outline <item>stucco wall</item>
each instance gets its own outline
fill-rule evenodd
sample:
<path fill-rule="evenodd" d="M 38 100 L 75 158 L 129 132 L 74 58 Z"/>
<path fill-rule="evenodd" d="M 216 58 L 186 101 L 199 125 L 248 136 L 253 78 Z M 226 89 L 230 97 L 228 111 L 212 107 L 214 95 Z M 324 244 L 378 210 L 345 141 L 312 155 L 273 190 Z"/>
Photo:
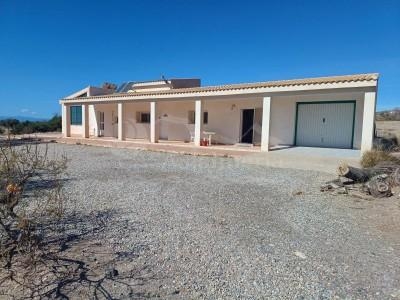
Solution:
<path fill-rule="evenodd" d="M 213 141 L 226 144 L 234 144 L 240 141 L 241 127 L 241 109 L 253 109 L 262 107 L 262 101 L 261 100 L 241 100 L 239 101 L 225 100 L 212 101 L 214 100 L 203 101 L 203 111 L 208 111 L 208 124 L 203 124 L 203 131 L 212 131 L 216 133 L 213 137 Z M 189 124 L 188 119 L 189 111 L 195 111 L 195 104 L 193 100 L 190 102 L 166 102 L 157 104 L 157 111 L 160 128 L 160 139 L 181 140 L 190 141 L 191 132 L 194 136 L 194 124 Z"/>
<path fill-rule="evenodd" d="M 140 123 L 137 119 L 137 112 L 150 113 L 150 103 L 136 103 L 132 104 L 128 103 L 124 105 L 124 120 L 125 134 L 126 138 L 146 139 L 150 139 L 150 123 Z"/>
<path fill-rule="evenodd" d="M 361 93 L 330 93 L 332 94 L 288 96 L 276 96 L 272 97 L 271 108 L 270 135 L 270 146 L 281 145 L 294 145 L 295 126 L 296 102 L 331 101 L 334 100 L 356 100 L 355 126 L 353 148 L 359 149 L 361 146 L 362 120 L 363 116 L 363 99 L 364 95 Z"/>
<path fill-rule="evenodd" d="M 103 135 L 105 137 L 117 137 L 117 125 L 116 121 L 117 113 L 117 104 L 97 104 L 92 106 L 94 107 L 91 110 L 91 104 L 89 107 L 89 131 L 90 135 L 97 134 L 98 118 L 100 112 L 104 112 L 104 123 L 105 123 Z"/>
<path fill-rule="evenodd" d="M 262 98 L 255 100 L 251 99 L 245 100 L 238 100 L 234 101 L 230 100 L 220 101 L 205 101 L 205 109 L 209 114 L 209 124 L 204 127 L 208 130 L 216 132 L 215 140 L 224 144 L 234 144 L 240 142 L 241 132 L 241 118 L 243 109 L 253 109 L 262 108 Z M 261 119 L 261 114 L 255 113 L 255 122 L 256 123 L 254 137 L 256 141 L 260 139 L 261 129 L 261 120 L 257 120 L 258 115 Z"/>
<path fill-rule="evenodd" d="M 70 125 L 70 132 L 71 136 L 82 136 L 82 125 Z"/>
<path fill-rule="evenodd" d="M 294 145 L 296 102 L 328 101 L 337 100 L 356 100 L 355 126 L 353 147 L 359 149 L 361 145 L 362 122 L 364 105 L 363 103 L 364 93 L 327 93 L 321 94 L 286 96 L 273 96 L 271 103 L 270 136 L 270 146 L 281 145 Z M 234 144 L 240 142 L 241 128 L 241 110 L 246 109 L 256 109 L 254 135 L 254 143 L 260 143 L 261 132 L 262 98 L 255 98 L 241 100 L 203 100 L 203 110 L 208 112 L 208 124 L 203 125 L 203 130 L 217 132 L 212 140 L 225 144 Z M 195 101 L 158 101 L 157 106 L 157 120 L 159 127 L 160 139 L 184 141 L 189 141 L 194 132 L 194 124 L 189 124 L 187 112 L 195 110 Z M 141 103 L 125 103 L 124 108 L 124 119 L 125 137 L 135 139 L 150 139 L 150 123 L 140 123 L 136 120 L 137 112 L 150 112 L 150 102 Z M 96 132 L 98 111 L 103 111 L 105 115 L 105 126 L 104 137 L 117 137 L 117 124 L 114 120 L 117 116 L 117 104 L 97 104 L 89 107 L 89 131 L 92 136 Z M 81 126 L 72 125 L 71 130 L 71 135 L 82 134 Z"/>
<path fill-rule="evenodd" d="M 253 109 L 258 108 L 261 112 L 262 102 L 261 98 L 256 100 L 241 100 L 235 101 L 229 100 L 207 101 L 203 101 L 203 111 L 208 111 L 208 124 L 204 124 L 203 131 L 213 131 L 217 133 L 212 140 L 226 144 L 233 144 L 240 141 L 241 129 L 241 109 Z M 194 124 L 189 124 L 188 115 L 190 111 L 195 111 L 195 101 L 179 102 L 168 101 L 168 102 L 157 102 L 157 120 L 159 128 L 160 139 L 175 141 L 190 141 L 191 134 L 194 135 Z M 150 103 L 145 102 L 143 103 L 126 103 L 124 106 L 124 119 L 125 137 L 135 139 L 149 139 L 150 135 L 150 123 L 140 123 L 136 120 L 137 112 L 150 112 Z M 105 126 L 104 137 L 117 136 L 116 124 L 112 126 L 112 115 L 117 116 L 117 105 L 113 104 L 97 104 L 89 107 L 89 131 L 92 136 L 96 133 L 98 112 L 102 110 L 105 114 Z M 255 119 L 257 124 L 255 130 L 254 138 L 256 143 L 260 143 L 261 117 L 261 113 L 256 113 Z"/>
<path fill-rule="evenodd" d="M 188 102 L 167 102 L 157 103 L 157 116 L 159 124 L 159 129 L 160 139 L 172 140 L 177 140 L 190 141 L 191 134 L 194 135 L 194 124 L 189 124 L 188 119 L 188 111 L 194 111 L 195 107 L 195 101 L 190 101 Z"/>

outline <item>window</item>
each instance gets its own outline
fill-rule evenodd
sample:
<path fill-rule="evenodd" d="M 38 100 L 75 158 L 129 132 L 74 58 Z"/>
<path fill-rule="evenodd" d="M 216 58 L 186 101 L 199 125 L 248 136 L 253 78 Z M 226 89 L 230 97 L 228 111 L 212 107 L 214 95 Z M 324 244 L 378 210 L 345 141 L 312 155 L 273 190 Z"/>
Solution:
<path fill-rule="evenodd" d="M 191 124 L 195 124 L 195 111 L 189 111 L 188 114 L 188 123 Z"/>
<path fill-rule="evenodd" d="M 137 115 L 137 122 L 140 123 L 150 123 L 150 113 L 148 112 L 138 112 Z"/>
<path fill-rule="evenodd" d="M 71 125 L 82 125 L 82 106 L 71 106 L 70 109 L 70 117 Z"/>
<path fill-rule="evenodd" d="M 203 112 L 203 124 L 208 124 L 208 112 Z"/>
<path fill-rule="evenodd" d="M 100 127 L 99 129 L 103 131 L 104 131 L 104 126 L 105 128 L 104 123 L 104 112 L 99 112 L 99 126 L 100 124 L 99 128 Z"/>
<path fill-rule="evenodd" d="M 189 111 L 188 114 L 188 123 L 191 124 L 195 124 L 195 111 Z M 203 113 L 203 124 L 208 124 L 208 112 L 206 111 L 204 112 Z"/>

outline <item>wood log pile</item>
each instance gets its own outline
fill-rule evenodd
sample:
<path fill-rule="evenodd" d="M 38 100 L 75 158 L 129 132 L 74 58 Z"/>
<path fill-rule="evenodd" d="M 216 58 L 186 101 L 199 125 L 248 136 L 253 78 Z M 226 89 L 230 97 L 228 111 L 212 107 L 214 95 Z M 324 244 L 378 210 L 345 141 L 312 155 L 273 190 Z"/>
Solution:
<path fill-rule="evenodd" d="M 379 163 L 375 166 L 370 168 L 358 168 L 344 164 L 339 165 L 338 170 L 337 168 L 338 179 L 327 182 L 321 186 L 321 191 L 326 192 L 328 191 L 337 194 L 350 194 L 362 198 L 379 198 L 390 197 L 394 195 L 400 197 L 400 164 L 390 161 L 384 161 Z"/>

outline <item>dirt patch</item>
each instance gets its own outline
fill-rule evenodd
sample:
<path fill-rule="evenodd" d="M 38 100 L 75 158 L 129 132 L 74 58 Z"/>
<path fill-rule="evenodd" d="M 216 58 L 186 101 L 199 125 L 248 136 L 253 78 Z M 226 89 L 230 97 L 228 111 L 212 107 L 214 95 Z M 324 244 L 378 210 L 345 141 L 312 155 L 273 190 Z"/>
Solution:
<path fill-rule="evenodd" d="M 385 240 L 400 251 L 400 238 L 399 234 L 400 230 L 400 197 L 398 194 L 389 198 L 368 200 L 358 199 L 354 199 L 349 203 L 345 204 L 347 208 L 359 210 L 353 213 L 356 220 L 359 225 L 367 229 L 372 234 Z"/>
<path fill-rule="evenodd" d="M 376 121 L 376 125 L 377 135 L 380 137 L 396 137 L 399 142 L 400 140 L 400 121 Z"/>

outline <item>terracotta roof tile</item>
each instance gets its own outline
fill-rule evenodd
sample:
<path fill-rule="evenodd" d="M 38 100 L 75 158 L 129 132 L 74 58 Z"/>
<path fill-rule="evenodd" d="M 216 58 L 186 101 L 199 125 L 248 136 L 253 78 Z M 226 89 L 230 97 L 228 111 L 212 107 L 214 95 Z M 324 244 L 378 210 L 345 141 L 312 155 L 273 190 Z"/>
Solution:
<path fill-rule="evenodd" d="M 89 98 L 98 98 L 105 97 L 110 98 L 115 97 L 128 96 L 127 97 L 136 95 L 139 96 L 147 96 L 173 94 L 180 94 L 198 92 L 204 92 L 223 91 L 245 89 L 267 88 L 272 87 L 298 86 L 307 85 L 354 82 L 369 81 L 374 81 L 378 80 L 379 74 L 375 73 L 370 73 L 366 74 L 361 74 L 337 76 L 311 78 L 287 80 L 272 81 L 249 83 L 231 84 L 212 86 L 208 86 L 189 88 L 174 89 L 161 91 L 131 92 L 133 93 L 116 93 L 107 95 L 88 97 Z"/>

